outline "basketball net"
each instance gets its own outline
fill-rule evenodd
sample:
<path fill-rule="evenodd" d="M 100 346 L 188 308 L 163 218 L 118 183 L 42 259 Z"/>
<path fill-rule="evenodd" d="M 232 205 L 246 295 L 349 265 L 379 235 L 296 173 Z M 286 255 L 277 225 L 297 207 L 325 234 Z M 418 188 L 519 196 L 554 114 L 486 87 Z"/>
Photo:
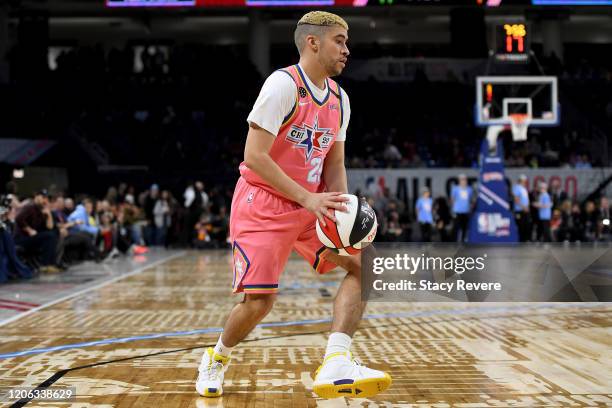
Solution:
<path fill-rule="evenodd" d="M 529 125 L 531 121 L 531 117 L 527 114 L 521 113 L 514 113 L 509 115 L 511 125 L 511 129 L 513 136 L 513 141 L 518 142 L 527 140 L 527 133 Z"/>

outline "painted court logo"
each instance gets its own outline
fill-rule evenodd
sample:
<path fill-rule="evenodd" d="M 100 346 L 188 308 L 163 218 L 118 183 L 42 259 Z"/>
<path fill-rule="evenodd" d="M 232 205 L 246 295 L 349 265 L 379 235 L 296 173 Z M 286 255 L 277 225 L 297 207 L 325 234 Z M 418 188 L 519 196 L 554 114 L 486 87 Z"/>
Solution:
<path fill-rule="evenodd" d="M 321 152 L 329 147 L 333 140 L 333 135 L 330 128 L 319 128 L 318 123 L 318 118 L 315 118 L 314 124 L 311 126 L 305 123 L 301 126 L 293 125 L 289 130 L 286 136 L 286 140 L 294 144 L 296 148 L 300 148 L 305 150 L 305 154 L 307 162 L 311 158 L 313 153 L 315 150 Z"/>

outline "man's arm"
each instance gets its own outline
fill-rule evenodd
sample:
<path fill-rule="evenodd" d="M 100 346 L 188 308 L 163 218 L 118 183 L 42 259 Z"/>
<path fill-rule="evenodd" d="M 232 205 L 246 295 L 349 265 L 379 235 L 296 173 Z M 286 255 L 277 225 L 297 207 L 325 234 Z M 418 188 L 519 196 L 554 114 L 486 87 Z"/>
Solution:
<path fill-rule="evenodd" d="M 30 226 L 28 220 L 31 219 L 34 210 L 33 209 L 32 205 L 28 204 L 20 209 L 16 217 L 15 221 L 19 230 L 28 235 L 29 236 L 33 236 L 37 233 L 35 229 Z"/>
<path fill-rule="evenodd" d="M 323 175 L 323 179 L 328 191 L 336 191 L 346 193 L 348 193 L 347 178 L 345 163 L 345 142 L 341 141 L 335 141 L 333 144 L 324 161 Z"/>
<path fill-rule="evenodd" d="M 267 182 L 271 186 L 283 195 L 296 202 L 314 214 L 318 218 L 320 223 L 325 226 L 324 216 L 336 222 L 335 216 L 327 212 L 327 208 L 334 208 L 343 211 L 344 207 L 341 203 L 347 200 L 339 196 L 342 192 L 333 192 L 317 194 L 309 192 L 288 176 L 270 156 L 269 153 L 274 141 L 274 136 L 264 129 L 253 123 L 251 123 L 247 137 L 244 157 L 246 166 Z"/>
<path fill-rule="evenodd" d="M 46 219 L 46 226 L 47 230 L 53 230 L 54 228 L 54 220 L 50 210 L 48 207 L 44 207 L 41 212 L 45 215 Z"/>
<path fill-rule="evenodd" d="M 538 208 L 543 208 L 543 206 L 540 200 L 542 199 L 539 197 L 538 196 L 538 200 L 533 202 L 532 205 L 534 207 L 540 209 Z"/>

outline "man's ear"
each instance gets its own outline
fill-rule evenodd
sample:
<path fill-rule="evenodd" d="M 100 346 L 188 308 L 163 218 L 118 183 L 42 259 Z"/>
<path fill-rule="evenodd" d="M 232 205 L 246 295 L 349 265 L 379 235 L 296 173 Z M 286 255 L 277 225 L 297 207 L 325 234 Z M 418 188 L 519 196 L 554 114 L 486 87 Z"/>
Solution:
<path fill-rule="evenodd" d="M 313 47 L 314 51 L 317 51 L 319 46 L 319 40 L 316 36 L 312 35 L 308 35 L 310 36 L 307 36 L 306 40 L 308 44 L 309 45 Z"/>

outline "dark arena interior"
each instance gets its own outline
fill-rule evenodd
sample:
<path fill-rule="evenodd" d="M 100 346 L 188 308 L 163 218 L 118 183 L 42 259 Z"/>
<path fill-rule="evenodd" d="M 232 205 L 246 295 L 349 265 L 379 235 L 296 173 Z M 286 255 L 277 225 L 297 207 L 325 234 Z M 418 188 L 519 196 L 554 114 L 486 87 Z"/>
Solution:
<path fill-rule="evenodd" d="M 612 206 L 612 0 L 0 0 L 0 407 L 432 407 L 612 407 Z"/>

